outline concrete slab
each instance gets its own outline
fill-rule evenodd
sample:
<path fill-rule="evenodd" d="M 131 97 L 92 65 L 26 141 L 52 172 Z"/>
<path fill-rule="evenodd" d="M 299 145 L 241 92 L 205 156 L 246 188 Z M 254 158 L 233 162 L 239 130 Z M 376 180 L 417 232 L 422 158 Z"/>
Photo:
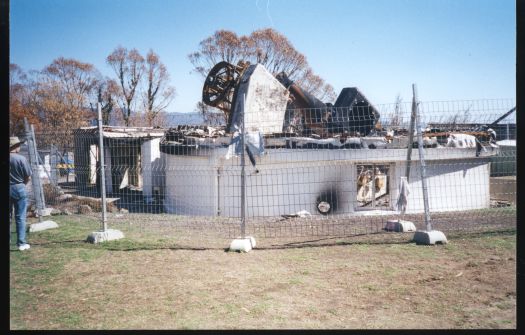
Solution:
<path fill-rule="evenodd" d="M 87 242 L 95 244 L 98 243 L 124 238 L 124 234 L 121 231 L 113 229 L 108 229 L 105 231 L 99 231 L 91 233 L 87 238 Z"/>
<path fill-rule="evenodd" d="M 414 235 L 413 241 L 417 244 L 428 245 L 433 245 L 437 243 L 440 244 L 444 244 L 448 243 L 446 236 L 440 231 L 433 230 L 431 231 L 417 231 Z"/>
<path fill-rule="evenodd" d="M 58 228 L 58 224 L 56 222 L 47 220 L 49 221 L 45 221 L 37 223 L 31 224 L 29 227 L 29 233 L 41 231 L 49 229 Z"/>
<path fill-rule="evenodd" d="M 239 238 L 233 240 L 230 245 L 229 250 L 230 251 L 248 252 L 253 249 L 256 245 L 255 239 L 250 236 L 248 236 L 244 238 L 238 237 Z"/>

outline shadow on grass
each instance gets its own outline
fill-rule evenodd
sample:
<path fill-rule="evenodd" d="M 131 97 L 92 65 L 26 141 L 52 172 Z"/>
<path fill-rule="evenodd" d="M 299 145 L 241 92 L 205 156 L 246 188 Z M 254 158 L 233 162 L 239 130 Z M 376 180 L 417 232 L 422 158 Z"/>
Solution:
<path fill-rule="evenodd" d="M 280 244 L 274 244 L 268 247 L 256 247 L 260 250 L 271 249 L 280 249 L 303 248 L 330 247 L 333 246 L 358 245 L 365 245 L 382 244 L 386 245 L 397 244 L 407 244 L 412 243 L 412 240 L 406 240 L 407 236 L 404 240 L 387 240 L 386 236 L 393 235 L 382 233 L 373 233 L 369 234 L 357 234 L 342 236 L 332 237 L 328 237 L 311 240 L 304 241 L 292 242 Z M 365 237 L 372 236 L 370 235 L 383 236 L 385 237 L 385 239 L 378 240 L 356 241 L 332 241 L 338 239 Z M 324 241 L 329 241 L 332 240 L 331 242 L 321 242 Z"/>
<path fill-rule="evenodd" d="M 198 251 L 219 250 L 223 250 L 228 251 L 228 249 L 220 248 L 221 247 L 211 248 L 200 247 L 180 246 L 152 246 L 150 247 L 146 247 L 126 248 L 108 247 L 104 247 L 105 250 L 112 251 L 124 251 L 128 252 L 133 251 L 137 251 L 160 250 L 171 250 L 175 251 L 179 250 Z"/>
<path fill-rule="evenodd" d="M 355 234 L 343 236 L 327 237 L 300 241 L 277 243 L 267 246 L 258 246 L 252 251 L 263 250 L 271 250 L 290 249 L 313 248 L 359 245 L 405 245 L 415 243 L 412 239 L 413 235 L 405 233 L 380 232 L 378 233 L 371 233 Z M 30 244 L 34 246 L 46 247 L 59 246 L 92 249 L 101 249 L 109 251 L 122 251 L 126 252 L 159 250 L 186 251 L 201 251 L 220 250 L 226 252 L 230 252 L 229 248 L 219 247 L 198 247 L 185 245 L 149 243 L 145 242 L 138 242 L 131 240 L 110 241 L 96 244 L 89 243 L 86 239 L 71 239 L 73 240 L 35 241 Z M 472 232 L 466 231 L 455 231 L 445 232 L 449 240 L 460 238 L 476 238 L 500 236 L 515 236 L 517 232 L 515 228 L 501 230 Z M 342 241 L 342 239 L 354 239 L 365 238 L 361 240 L 354 241 L 350 240 Z M 9 250 L 18 252 L 17 248 Z"/>
<path fill-rule="evenodd" d="M 84 242 L 86 242 L 86 239 L 82 240 L 78 239 L 80 240 L 65 240 L 55 241 L 37 242 L 31 242 L 31 246 L 42 246 L 58 244 L 73 244 L 77 243 L 80 244 Z"/>
<path fill-rule="evenodd" d="M 357 245 L 381 245 L 410 244 L 415 243 L 410 236 L 399 235 L 407 233 L 393 233 L 377 232 L 379 233 L 360 234 L 356 234 L 344 236 L 330 237 L 322 238 L 311 240 L 278 244 L 274 244 L 268 247 L 257 247 L 257 250 L 285 249 L 294 248 L 304 248 L 327 247 L 334 246 Z M 510 228 L 512 229 L 507 229 L 492 231 L 469 232 L 455 231 L 446 232 L 446 234 L 449 238 L 475 238 L 501 236 L 511 236 L 516 234 L 516 228 Z M 337 239 L 354 238 L 358 238 L 359 237 L 380 237 L 375 240 L 371 239 L 364 241 L 339 241 L 323 242 Z M 396 237 L 398 239 L 392 239 L 392 237 Z"/>
<path fill-rule="evenodd" d="M 152 244 L 125 246 L 114 245 L 116 242 L 106 242 L 94 244 L 89 242 L 85 239 L 80 239 L 78 240 L 48 241 L 44 242 L 32 242 L 31 244 L 34 248 L 35 246 L 46 247 L 53 246 L 60 245 L 58 246 L 76 247 L 90 249 L 101 249 L 109 251 L 134 251 L 157 250 L 188 250 L 195 251 L 218 250 L 229 250 L 219 247 L 203 247 L 181 246 L 157 245 Z M 18 249 L 14 249 L 10 251 L 18 251 Z"/>
<path fill-rule="evenodd" d="M 510 228 L 506 229 L 487 231 L 471 232 L 467 231 L 455 231 L 445 232 L 449 237 L 460 238 L 478 238 L 482 237 L 505 236 L 511 236 L 516 235 L 517 231 L 516 228 Z"/>

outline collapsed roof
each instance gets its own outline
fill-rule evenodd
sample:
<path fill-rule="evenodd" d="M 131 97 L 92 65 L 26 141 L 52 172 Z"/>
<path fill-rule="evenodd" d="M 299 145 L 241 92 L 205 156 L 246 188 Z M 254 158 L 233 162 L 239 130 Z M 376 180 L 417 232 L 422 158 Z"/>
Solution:
<path fill-rule="evenodd" d="M 302 136 L 317 135 L 323 138 L 331 137 L 337 134 L 347 134 L 361 136 L 367 136 L 376 125 L 380 116 L 376 109 L 356 87 L 344 88 L 334 104 L 324 103 L 289 79 L 286 73 L 282 72 L 275 76 L 271 75 L 261 64 L 250 65 L 242 62 L 236 66 L 226 62 L 220 62 L 214 66 L 206 78 L 203 90 L 203 103 L 220 109 L 229 116 L 227 128 L 231 133 L 240 119 L 240 114 L 244 107 L 243 95 L 252 114 L 259 114 L 259 122 L 255 122 L 260 129 L 270 118 L 279 121 L 279 130 L 283 132 L 290 132 Z M 269 132 L 278 132 L 273 125 Z M 280 115 L 270 115 L 276 112 Z M 250 118 L 249 114 L 244 118 Z"/>

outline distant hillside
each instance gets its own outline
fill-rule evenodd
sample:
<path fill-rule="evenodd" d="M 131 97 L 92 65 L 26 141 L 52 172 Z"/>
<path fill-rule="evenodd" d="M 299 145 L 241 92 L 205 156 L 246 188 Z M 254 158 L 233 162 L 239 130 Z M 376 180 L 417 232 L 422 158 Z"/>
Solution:
<path fill-rule="evenodd" d="M 178 125 L 205 125 L 212 126 L 225 125 L 220 123 L 221 121 L 215 118 L 215 122 L 213 121 L 207 121 L 212 123 L 207 123 L 198 112 L 194 112 L 190 113 L 170 113 L 166 114 L 166 119 L 167 117 L 169 127 L 175 127 Z"/>
<path fill-rule="evenodd" d="M 166 118 L 170 127 L 173 127 L 179 125 L 200 125 L 204 124 L 204 121 L 200 114 L 196 112 L 191 112 L 193 113 L 168 113 L 166 114 Z"/>

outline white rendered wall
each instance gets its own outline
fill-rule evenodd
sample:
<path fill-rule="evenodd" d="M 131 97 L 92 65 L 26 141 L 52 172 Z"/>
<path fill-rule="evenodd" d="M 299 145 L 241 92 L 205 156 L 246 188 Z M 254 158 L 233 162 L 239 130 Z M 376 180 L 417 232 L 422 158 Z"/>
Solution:
<path fill-rule="evenodd" d="M 471 160 L 447 160 L 426 162 L 426 170 L 429 201 L 429 208 L 431 212 L 444 211 L 470 210 L 490 207 L 490 166 L 488 162 Z M 408 197 L 407 213 L 416 213 L 424 211 L 423 196 L 420 174 L 420 167 L 419 162 L 412 162 L 411 167 L 411 174 L 409 179 L 410 193 Z M 393 199 L 397 201 L 399 176 L 405 176 L 405 161 L 396 165 L 397 177 L 393 182 L 392 186 Z"/>
<path fill-rule="evenodd" d="M 353 204 L 356 192 L 354 188 L 355 180 L 355 173 L 350 162 L 321 166 L 316 162 L 298 164 L 276 163 L 269 165 L 264 165 L 264 157 L 258 167 L 260 173 L 254 173 L 254 169 L 250 165 L 247 169 L 246 186 L 247 191 L 246 196 L 247 204 L 246 213 L 247 217 L 258 216 L 277 216 L 285 214 L 292 214 L 305 210 L 313 214 L 317 214 L 317 204 L 322 195 L 330 194 L 332 198 L 337 198 L 338 212 L 344 213 L 353 212 Z M 221 195 L 221 212 L 225 216 L 240 217 L 240 168 L 232 166 L 223 169 L 231 176 L 229 180 L 221 179 L 219 186 L 219 191 Z"/>
<path fill-rule="evenodd" d="M 161 163 L 159 143 L 160 143 L 160 138 L 156 138 L 145 142 L 141 145 L 141 161 L 142 179 L 143 197 L 146 202 L 151 202 L 154 194 L 153 190 L 155 186 L 159 187 L 159 175 L 161 172 Z"/>
<path fill-rule="evenodd" d="M 195 156 L 181 156 L 164 154 L 166 162 L 166 176 L 164 205 L 166 212 L 184 215 L 217 215 L 218 211 L 217 180 L 217 169 L 216 165 L 209 157 Z"/>
<path fill-rule="evenodd" d="M 357 180 L 357 164 L 390 164 L 390 209 L 394 211 L 397 198 L 399 177 L 405 175 L 406 149 L 381 149 L 373 150 L 351 149 L 334 150 L 326 149 L 266 149 L 267 154 L 257 159 L 257 174 L 246 157 L 247 216 L 277 216 L 305 210 L 318 215 L 317 204 L 322 193 L 333 193 L 337 199 L 336 214 L 356 212 Z M 195 215 L 218 215 L 232 217 L 240 217 L 240 162 L 239 157 L 225 160 L 226 148 L 209 150 L 207 156 L 182 156 L 162 154 L 166 161 L 166 189 L 165 208 L 168 213 Z M 485 208 L 490 207 L 489 178 L 489 164 L 487 159 L 475 159 L 475 151 L 468 149 L 426 149 L 426 157 L 454 158 L 427 161 L 427 176 L 430 211 L 446 211 Z M 408 199 L 407 212 L 420 212 L 424 211 L 418 161 L 412 161 L 410 183 L 411 192 Z M 456 159 L 460 156 L 468 157 L 464 159 Z"/>

